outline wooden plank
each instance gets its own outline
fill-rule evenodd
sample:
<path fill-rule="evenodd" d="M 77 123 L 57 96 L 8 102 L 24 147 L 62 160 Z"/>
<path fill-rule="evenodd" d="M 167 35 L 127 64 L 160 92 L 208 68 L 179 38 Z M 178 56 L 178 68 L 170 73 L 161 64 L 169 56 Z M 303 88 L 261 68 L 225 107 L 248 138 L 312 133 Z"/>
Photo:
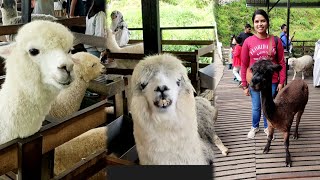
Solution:
<path fill-rule="evenodd" d="M 161 41 L 162 45 L 208 45 L 213 44 L 213 41 L 207 40 L 163 40 Z"/>
<path fill-rule="evenodd" d="M 139 60 L 142 60 L 145 56 L 144 54 L 140 54 L 128 53 L 108 53 L 108 58 L 121 59 Z"/>
<path fill-rule="evenodd" d="M 107 40 L 103 37 L 96 36 L 83 34 L 81 33 L 73 32 L 73 34 L 75 38 L 73 46 L 74 45 L 80 44 L 80 43 L 94 46 L 100 48 L 106 48 L 106 45 L 105 40 Z"/>
<path fill-rule="evenodd" d="M 45 153 L 54 149 L 55 148 L 68 141 L 93 128 L 97 127 L 105 123 L 106 123 L 106 114 L 104 110 L 106 102 L 108 101 L 104 100 L 94 105 L 77 112 L 70 118 L 58 123 L 53 123 L 49 125 L 44 127 L 40 130 L 43 137 L 43 148 L 42 152 Z"/>
<path fill-rule="evenodd" d="M 269 174 L 261 175 L 257 175 L 257 179 L 259 180 L 266 179 L 288 179 L 300 177 L 300 178 L 315 177 L 320 177 L 320 172 L 318 171 L 307 171 L 303 172 L 295 172 L 285 173 Z"/>
<path fill-rule="evenodd" d="M 197 50 L 196 51 L 199 57 L 209 53 L 209 52 L 213 51 L 214 47 L 214 44 L 209 44 L 211 45 L 208 45 Z"/>
<path fill-rule="evenodd" d="M 94 80 L 92 80 L 89 85 L 88 90 L 93 92 L 98 93 L 102 95 L 107 97 L 108 98 L 113 96 L 125 90 L 125 87 L 124 80 L 121 80 L 107 84 L 103 84 Z"/>
<path fill-rule="evenodd" d="M 85 17 L 73 17 L 75 18 L 71 18 L 59 19 L 55 21 L 62 24 L 67 27 L 76 26 L 85 26 Z M 18 31 L 18 29 L 24 24 L 16 24 L 18 25 L 1 26 L 0 27 L 0 35 L 16 34 Z"/>
<path fill-rule="evenodd" d="M 15 34 L 19 31 L 17 30 L 24 24 L 19 24 L 15 25 L 5 26 L 0 26 L 0 33 L 1 37 L 3 35 Z"/>
<path fill-rule="evenodd" d="M 28 179 L 37 180 L 41 180 L 42 149 L 42 136 L 38 133 L 36 133 L 36 134 L 27 138 L 23 139 L 21 139 L 18 143 L 19 147 L 18 154 L 18 179 L 21 180 Z"/>
<path fill-rule="evenodd" d="M 5 144 L 0 145 L 0 175 L 4 174 L 10 171 L 12 171 L 18 168 L 18 147 L 17 140 L 13 140 Z"/>
<path fill-rule="evenodd" d="M 107 163 L 105 159 L 107 158 L 106 152 L 105 150 L 101 150 L 97 152 L 84 159 L 76 164 L 69 170 L 68 170 L 53 178 L 51 178 L 55 180 L 59 179 L 63 180 L 68 179 L 79 179 L 79 180 L 83 179 L 87 179 L 97 173 L 105 167 L 106 167 Z"/>

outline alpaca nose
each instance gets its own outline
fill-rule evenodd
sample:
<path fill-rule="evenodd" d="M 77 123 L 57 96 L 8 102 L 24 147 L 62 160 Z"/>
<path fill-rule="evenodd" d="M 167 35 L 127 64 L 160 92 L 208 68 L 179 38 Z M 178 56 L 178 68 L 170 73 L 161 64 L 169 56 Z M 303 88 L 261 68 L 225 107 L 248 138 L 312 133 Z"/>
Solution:
<path fill-rule="evenodd" d="M 158 87 L 154 90 L 157 92 L 164 93 L 166 91 L 171 90 L 165 85 L 161 86 L 156 86 Z"/>
<path fill-rule="evenodd" d="M 70 73 L 73 69 L 73 64 L 68 65 L 64 64 L 63 64 L 59 66 L 58 69 L 66 71 L 69 76 L 70 74 Z"/>

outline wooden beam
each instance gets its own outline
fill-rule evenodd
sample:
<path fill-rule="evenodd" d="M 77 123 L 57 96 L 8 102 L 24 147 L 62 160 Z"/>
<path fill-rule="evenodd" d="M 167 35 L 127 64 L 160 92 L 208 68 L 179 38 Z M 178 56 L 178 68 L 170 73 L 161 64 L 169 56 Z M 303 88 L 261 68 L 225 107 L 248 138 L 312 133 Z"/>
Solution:
<path fill-rule="evenodd" d="M 144 49 L 144 54 L 148 55 L 157 54 L 161 52 L 161 41 L 160 34 L 159 5 L 159 0 L 141 0 L 142 10 L 143 29 Z"/>
<path fill-rule="evenodd" d="M 51 179 L 54 180 L 60 180 L 73 179 L 82 180 L 88 179 L 92 176 L 99 172 L 101 170 L 106 167 L 107 163 L 105 159 L 106 159 L 107 155 L 105 150 L 101 150 L 93 154 L 88 157 L 77 163 L 70 169 Z"/>
<path fill-rule="evenodd" d="M 75 17 L 73 18 L 67 18 L 56 20 L 56 22 L 60 23 L 67 27 L 76 26 L 85 26 L 85 17 Z M 0 35 L 16 34 L 17 33 L 19 28 L 25 24 L 16 24 L 18 25 L 14 25 L 0 26 Z"/>
<path fill-rule="evenodd" d="M 125 90 L 125 87 L 124 80 L 122 80 L 114 82 L 107 84 L 103 84 L 98 82 L 94 80 L 92 81 L 90 81 L 90 82 L 88 90 L 93 92 L 98 93 L 104 96 L 108 96 L 106 97 L 108 98 L 117 94 Z"/>

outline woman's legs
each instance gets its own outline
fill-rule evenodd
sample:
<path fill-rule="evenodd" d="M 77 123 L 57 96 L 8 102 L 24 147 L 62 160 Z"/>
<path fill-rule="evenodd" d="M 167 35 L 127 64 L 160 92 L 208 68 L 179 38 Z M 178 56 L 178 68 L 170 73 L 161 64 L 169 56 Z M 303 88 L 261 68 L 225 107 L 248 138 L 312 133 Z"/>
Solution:
<path fill-rule="evenodd" d="M 241 78 L 239 74 L 240 68 L 241 67 L 233 67 L 233 73 L 236 78 L 239 82 L 241 82 Z"/>
<path fill-rule="evenodd" d="M 250 86 L 250 94 L 252 102 L 252 127 L 255 128 L 259 127 L 259 123 L 261 115 L 261 105 L 260 92 L 258 91 L 254 91 Z"/>

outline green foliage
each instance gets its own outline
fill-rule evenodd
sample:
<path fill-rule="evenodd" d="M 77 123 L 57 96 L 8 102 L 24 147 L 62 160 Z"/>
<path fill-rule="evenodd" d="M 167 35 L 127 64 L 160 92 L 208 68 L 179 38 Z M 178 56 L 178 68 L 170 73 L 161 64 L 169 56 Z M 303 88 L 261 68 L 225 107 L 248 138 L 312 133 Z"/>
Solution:
<path fill-rule="evenodd" d="M 173 5 L 177 5 L 179 0 L 160 0 L 162 1 L 169 4 Z"/>
<path fill-rule="evenodd" d="M 218 28 L 218 33 L 219 39 L 223 44 L 225 46 L 229 46 L 230 36 L 233 34 L 237 35 L 242 32 L 246 23 L 249 23 L 253 26 L 251 18 L 253 13 L 257 8 L 246 7 L 246 0 L 241 0 L 238 2 L 233 2 L 229 4 L 221 6 L 216 4 L 214 12 Z M 294 40 L 315 40 L 319 39 L 320 35 L 320 23 L 319 25 L 320 19 L 319 15 L 320 13 L 320 9 L 306 8 L 291 8 L 290 15 L 290 34 L 296 31 Z M 270 33 L 279 36 L 281 31 L 280 26 L 283 24 L 287 24 L 287 8 L 280 8 L 274 7 L 271 11 L 269 15 L 270 21 Z"/>

